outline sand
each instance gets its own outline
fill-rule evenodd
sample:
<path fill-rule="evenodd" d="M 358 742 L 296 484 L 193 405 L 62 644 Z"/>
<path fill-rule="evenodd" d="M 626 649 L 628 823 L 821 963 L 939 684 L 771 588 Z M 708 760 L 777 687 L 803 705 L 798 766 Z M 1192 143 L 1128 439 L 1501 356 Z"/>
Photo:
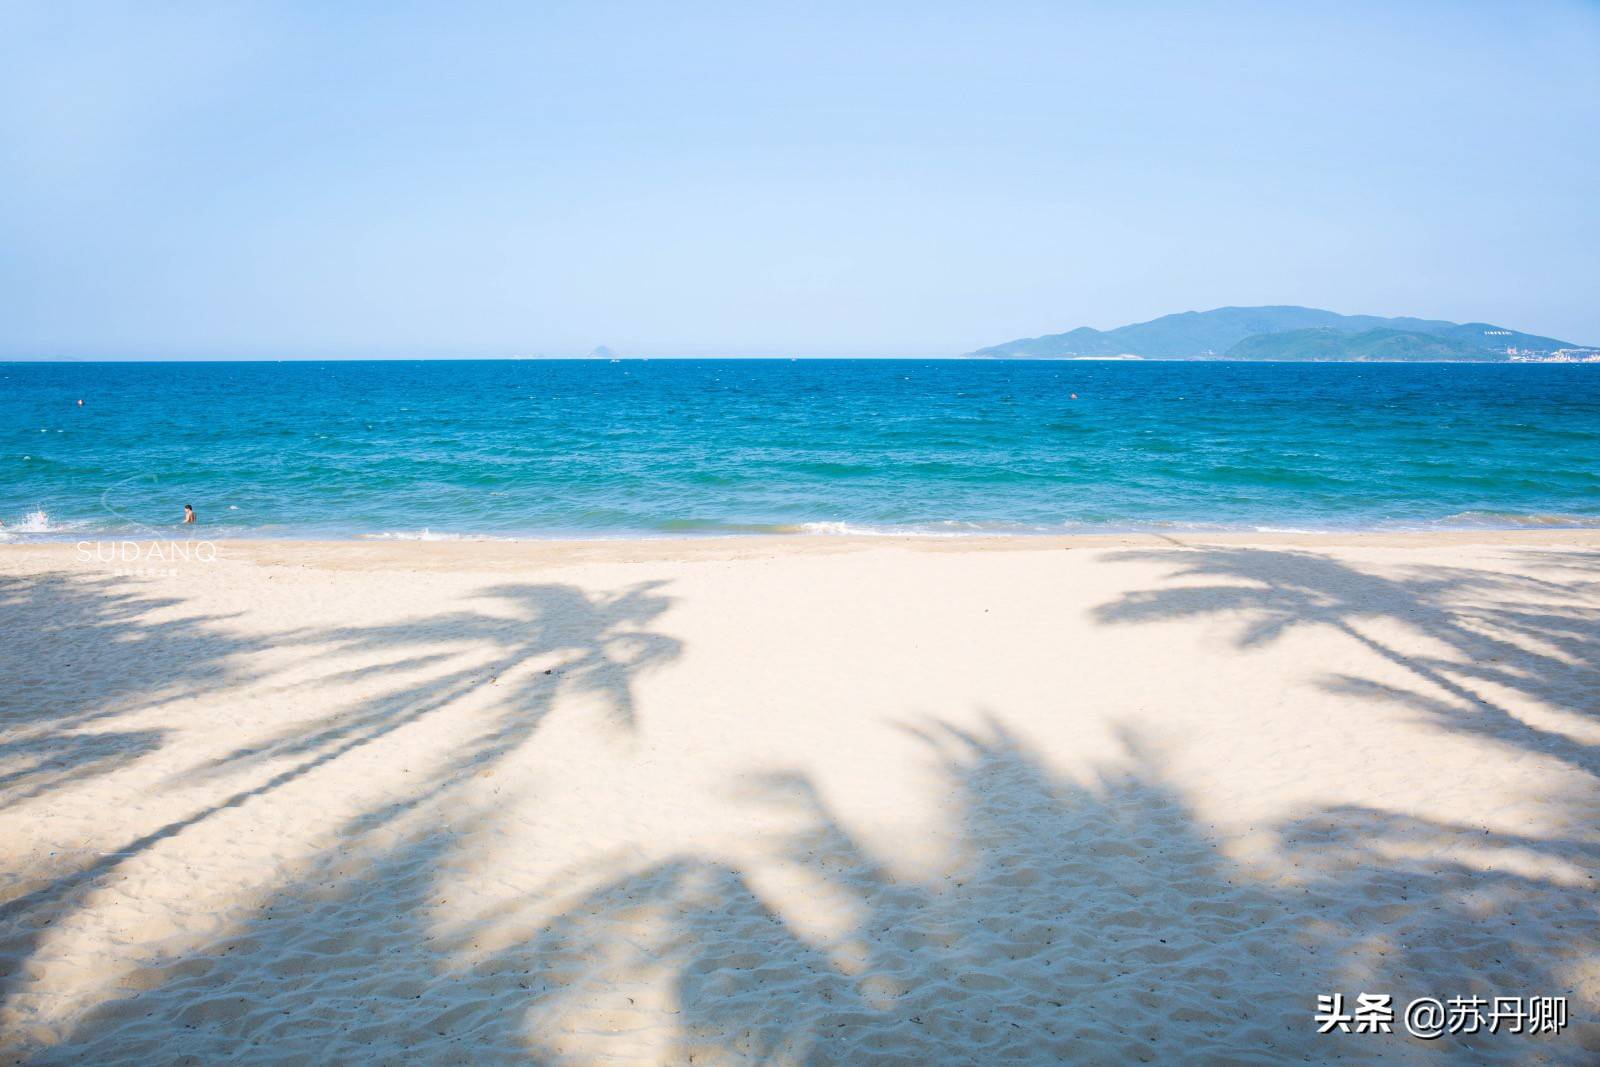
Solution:
<path fill-rule="evenodd" d="M 22 1063 L 956 1063 L 1597 1062 L 1600 1053 L 1600 534 L 1543 531 L 1513 535 L 953 540 L 805 538 L 557 544 L 225 543 L 214 560 L 99 562 L 69 545 L 0 546 L 0 1046 Z M 1401 1033 L 1316 1034 L 1317 995 L 1566 996 L 1570 1022 L 1560 1035 L 1458 1034 L 1424 1042 Z"/>

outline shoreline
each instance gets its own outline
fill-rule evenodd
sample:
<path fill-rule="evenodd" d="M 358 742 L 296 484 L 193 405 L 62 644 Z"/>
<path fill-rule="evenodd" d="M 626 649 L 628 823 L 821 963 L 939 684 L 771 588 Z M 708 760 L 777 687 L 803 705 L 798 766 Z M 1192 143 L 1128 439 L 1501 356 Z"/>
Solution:
<path fill-rule="evenodd" d="M 87 537 L 74 541 L 43 541 L 0 544 L 0 558 L 61 556 L 78 563 L 95 563 L 79 545 L 134 546 L 214 545 L 216 560 L 265 563 L 290 562 L 306 565 L 318 558 L 341 562 L 460 561 L 554 562 L 625 559 L 636 562 L 731 560 L 782 555 L 830 555 L 846 552 L 895 549 L 924 553 L 1005 552 L 1054 552 L 1086 549 L 1248 547 L 1377 548 L 1419 551 L 1443 547 L 1600 548 L 1600 529 L 1553 528 L 1532 530 L 1291 532 L 1120 533 L 1116 534 L 987 534 L 953 535 L 889 534 L 747 534 L 627 538 L 475 539 L 280 539 L 137 536 Z"/>

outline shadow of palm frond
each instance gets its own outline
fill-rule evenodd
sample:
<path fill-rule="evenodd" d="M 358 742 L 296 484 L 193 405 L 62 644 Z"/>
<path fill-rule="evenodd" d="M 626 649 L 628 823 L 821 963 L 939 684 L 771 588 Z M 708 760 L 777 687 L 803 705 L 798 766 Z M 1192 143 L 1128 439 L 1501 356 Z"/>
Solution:
<path fill-rule="evenodd" d="M 614 724 L 631 730 L 637 717 L 633 685 L 640 673 L 674 660 L 682 647 L 676 639 L 648 629 L 671 605 L 672 599 L 657 592 L 665 583 L 652 580 L 616 592 L 593 595 L 577 587 L 557 584 L 494 586 L 477 595 L 498 610 L 449 612 L 389 625 L 306 630 L 281 638 L 279 643 L 316 649 L 315 656 L 338 663 L 353 657 L 383 656 L 380 662 L 333 675 L 342 681 L 396 675 L 396 685 L 376 696 L 221 755 L 197 770 L 203 773 L 231 771 L 272 760 L 313 756 L 324 762 L 371 743 L 447 707 L 483 686 L 508 681 L 495 695 L 495 728 L 484 745 L 501 751 L 526 742 L 562 694 L 596 694 Z M 552 665 L 541 673 L 530 666 L 545 661 Z"/>
<path fill-rule="evenodd" d="M 174 614 L 181 600 L 147 594 L 141 583 L 92 575 L 50 572 L 26 577 L 0 576 L 0 677 L 7 679 L 0 691 L 0 805 L 39 796 L 86 776 L 113 772 L 160 747 L 164 734 L 156 728 L 107 729 L 107 725 L 154 709 L 173 699 L 187 699 L 250 679 L 243 657 L 263 645 L 228 629 L 229 616 Z"/>
<path fill-rule="evenodd" d="M 855 837 L 809 781 L 792 775 L 768 780 L 769 801 L 787 808 L 805 827 L 790 838 L 785 859 L 817 880 L 828 895 L 853 902 L 858 921 L 825 946 L 839 969 L 850 975 L 853 998 L 843 1011 L 812 1012 L 815 1046 L 804 1062 L 848 1063 L 889 1054 L 906 1062 L 1198 1061 L 1209 1055 L 1243 1063 L 1279 1060 L 1300 1043 L 1283 1023 L 1302 1019 L 1319 983 L 1318 959 L 1294 941 L 1291 907 L 1227 858 L 1165 776 L 1159 757 L 1130 730 L 1122 735 L 1129 759 L 1082 782 L 1058 774 L 995 716 L 976 731 L 937 721 L 901 727 L 935 756 L 948 800 L 954 863 L 934 882 L 907 881 Z M 1270 992 L 1240 996 L 1239 975 L 1269 972 L 1283 977 Z M 801 1005 L 785 1005 L 779 1017 L 805 1016 Z"/>
<path fill-rule="evenodd" d="M 108 728 L 176 700 L 194 699 L 255 677 L 245 658 L 265 645 L 228 627 L 233 616 L 178 614 L 182 600 L 148 594 L 143 583 L 90 574 L 47 572 L 26 577 L 0 576 L 0 676 L 8 680 L 0 693 L 0 806 L 38 797 L 88 776 L 112 773 L 159 749 L 165 731 L 150 727 Z"/>
<path fill-rule="evenodd" d="M 1579 1032 L 1558 1043 L 1532 1042 L 1513 1060 L 1592 1062 L 1592 1045 L 1600 1043 L 1600 1028 L 1593 1023 L 1597 1002 L 1593 982 L 1600 956 L 1600 909 L 1596 897 L 1596 871 L 1600 869 L 1600 842 L 1588 833 L 1543 836 L 1492 831 L 1481 826 L 1428 819 L 1364 806 L 1342 805 L 1279 827 L 1282 855 L 1310 895 L 1341 902 L 1341 907 L 1318 909 L 1317 920 L 1327 956 L 1339 962 L 1339 988 L 1383 990 L 1403 1004 L 1416 997 L 1562 996 L 1568 999 Z M 1482 1036 L 1474 1042 L 1479 1055 L 1492 1046 Z M 1496 1051 L 1515 1054 L 1515 1044 Z M 1517 1038 L 1501 1035 L 1501 1044 Z"/>
<path fill-rule="evenodd" d="M 433 775 L 419 775 L 403 806 L 408 809 L 437 804 L 436 796 L 465 771 L 482 774 L 526 744 L 563 690 L 598 694 L 612 723 L 631 729 L 636 713 L 632 687 L 637 673 L 668 662 L 679 653 L 679 642 L 646 629 L 672 602 L 654 591 L 663 583 L 644 583 L 616 593 L 590 595 L 574 587 L 554 585 L 499 585 L 485 593 L 509 613 L 460 612 L 389 626 L 312 631 L 281 637 L 272 643 L 323 647 L 321 654 L 337 661 L 353 649 L 389 656 L 388 665 L 405 677 L 394 688 L 330 715 L 289 727 L 274 738 L 244 746 L 180 777 L 190 783 L 196 774 L 266 772 L 262 779 L 65 871 L 54 870 L 20 880 L 19 890 L 0 904 L 0 951 L 15 961 L 29 958 L 38 935 L 81 899 L 83 888 L 105 881 L 134 857 L 200 823 L 338 763 L 341 758 L 467 697 L 479 686 L 525 667 L 527 661 L 556 657 L 549 671 L 522 669 L 520 679 L 498 691 L 491 707 L 468 720 L 469 731 L 441 754 Z M 130 645 L 166 639 L 159 629 L 150 634 L 139 629 L 139 615 L 128 608 L 123 622 Z M 469 666 L 453 666 L 454 657 L 422 651 L 442 644 L 479 655 Z M 0 787 L 38 786 L 45 781 L 35 769 L 29 779 L 0 779 Z M 76 754 L 84 766 L 97 749 L 87 746 Z M 0 986 L 9 990 L 14 984 L 0 975 Z"/>
<path fill-rule="evenodd" d="M 408 798 L 350 822 L 339 846 L 217 941 L 177 958 L 153 959 L 143 986 L 163 992 L 110 1000 L 77 1021 L 60 1045 L 34 1050 L 38 1063 L 242 1058 L 572 1064 L 606 1061 L 714 1064 L 1068 1062 L 1414 1061 L 1419 1054 L 1484 1062 L 1584 1062 L 1578 1044 L 1516 1035 L 1420 1043 L 1398 1035 L 1318 1035 L 1312 1018 L 1318 993 L 1363 990 L 1450 996 L 1496 985 L 1499 992 L 1573 992 L 1575 1016 L 1596 1006 L 1569 981 L 1593 928 L 1589 889 L 1572 881 L 1573 843 L 1428 824 L 1371 809 L 1337 808 L 1282 828 L 1283 856 L 1293 876 L 1264 878 L 1229 859 L 1136 734 L 1124 735 L 1129 757 L 1082 781 L 1057 773 L 994 716 L 976 730 L 936 721 L 906 727 L 941 774 L 951 861 L 937 874 L 907 874 L 897 849 L 869 846 L 807 776 L 783 772 L 733 787 L 731 798 L 783 827 L 744 861 L 684 851 L 641 863 L 622 850 L 578 886 L 537 880 L 477 897 L 470 856 L 498 833 L 499 810 L 470 806 L 444 771 Z M 1499 908 L 1518 909 L 1522 931 L 1483 928 Z M 1517 870 L 1513 856 L 1545 856 L 1548 871 Z M 1444 843 L 1451 858 L 1441 863 L 1426 853 Z"/>
<path fill-rule="evenodd" d="M 159 748 L 165 735 L 162 730 L 140 729 L 136 730 L 104 730 L 88 733 L 53 731 L 0 743 L 0 809 L 41 796 L 89 777 L 118 770 L 135 762 Z"/>
<path fill-rule="evenodd" d="M 1239 548 L 1117 552 L 1112 559 L 1171 563 L 1171 578 L 1211 580 L 1207 583 L 1134 592 L 1095 610 L 1096 619 L 1109 623 L 1139 623 L 1209 614 L 1238 620 L 1236 642 L 1243 650 L 1267 645 L 1292 629 L 1322 627 L 1337 631 L 1417 679 L 1423 688 L 1412 690 L 1343 675 L 1326 678 L 1323 684 L 1340 693 L 1393 700 L 1426 713 L 1442 726 L 1557 759 L 1592 776 L 1600 776 L 1600 753 L 1596 746 L 1530 722 L 1490 693 L 1496 688 L 1574 716 L 1592 718 L 1600 713 L 1600 603 L 1591 585 L 1553 582 L 1524 573 L 1467 567 L 1410 566 L 1394 577 L 1371 573 L 1314 552 Z M 1411 653 L 1370 633 L 1371 622 L 1396 627 L 1444 647 L 1444 654 Z M 1589 566 L 1600 553 L 1572 552 L 1553 564 L 1565 568 Z"/>
<path fill-rule="evenodd" d="M 0 678 L 0 809 L 44 800 L 59 789 L 124 770 L 158 751 L 167 741 L 167 729 L 141 721 L 171 701 L 198 699 L 256 677 L 247 657 L 265 646 L 228 626 L 233 616 L 181 613 L 182 600 L 151 594 L 145 583 L 98 575 L 52 571 L 24 577 L 0 576 Z M 103 856 L 59 855 L 23 838 L 12 837 L 7 877 L 0 886 L 0 993 L 9 990 L 46 929 L 70 904 L 71 889 L 112 870 L 116 861 Z"/>

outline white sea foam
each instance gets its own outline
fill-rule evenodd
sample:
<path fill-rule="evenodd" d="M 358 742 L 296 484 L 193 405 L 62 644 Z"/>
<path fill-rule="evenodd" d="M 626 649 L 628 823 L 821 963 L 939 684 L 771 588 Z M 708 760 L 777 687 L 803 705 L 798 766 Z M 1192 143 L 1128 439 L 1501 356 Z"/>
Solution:
<path fill-rule="evenodd" d="M 983 523 L 946 520 L 934 523 L 873 525 L 834 521 L 802 523 L 790 528 L 804 534 L 831 536 L 893 536 L 956 537 L 1061 533 L 1068 530 L 1018 524 Z"/>
<path fill-rule="evenodd" d="M 86 528 L 89 524 L 82 521 L 53 519 L 45 509 L 37 508 L 24 515 L 21 519 L 0 528 L 0 540 L 14 541 L 20 537 L 35 538 L 54 538 Z"/>
<path fill-rule="evenodd" d="M 26 514 L 22 520 L 14 528 L 17 533 L 46 533 L 53 532 L 49 514 L 42 508 Z"/>
<path fill-rule="evenodd" d="M 1333 532 L 1327 528 L 1317 529 L 1306 527 L 1272 526 L 1262 525 L 1248 527 L 1251 532 L 1274 534 L 1323 534 Z"/>
<path fill-rule="evenodd" d="M 801 533 L 819 535 L 879 535 L 891 532 L 881 528 L 866 527 L 843 522 L 809 522 L 800 524 L 796 527 Z"/>
<path fill-rule="evenodd" d="M 428 528 L 417 531 L 385 531 L 358 535 L 361 539 L 378 540 L 437 542 L 476 541 L 509 541 L 514 539 L 488 535 L 435 532 Z"/>

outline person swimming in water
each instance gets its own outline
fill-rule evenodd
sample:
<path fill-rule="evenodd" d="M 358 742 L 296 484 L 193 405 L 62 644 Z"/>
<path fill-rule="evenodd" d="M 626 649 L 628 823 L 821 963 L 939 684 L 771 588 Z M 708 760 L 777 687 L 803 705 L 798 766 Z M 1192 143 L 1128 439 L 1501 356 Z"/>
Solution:
<path fill-rule="evenodd" d="M 184 513 L 183 524 L 195 524 L 197 520 L 194 508 L 189 504 L 184 504 Z"/>

